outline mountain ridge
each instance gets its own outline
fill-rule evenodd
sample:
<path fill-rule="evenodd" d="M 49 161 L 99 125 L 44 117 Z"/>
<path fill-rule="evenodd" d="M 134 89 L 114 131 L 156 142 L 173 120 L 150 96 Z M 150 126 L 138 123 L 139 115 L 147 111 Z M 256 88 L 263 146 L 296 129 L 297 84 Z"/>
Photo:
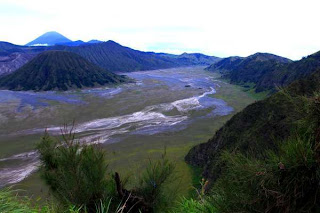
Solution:
<path fill-rule="evenodd" d="M 149 70 L 186 66 L 203 65 L 209 61 L 215 61 L 220 59 L 213 56 L 206 56 L 201 54 L 201 57 L 197 58 L 193 56 L 193 54 L 184 55 L 182 59 L 179 55 L 174 55 L 163 53 L 145 52 L 129 48 L 121 45 L 113 41 L 102 42 L 94 40 L 89 43 L 88 42 L 80 45 L 72 46 L 57 45 L 53 46 L 20 46 L 5 42 L 0 42 L 0 56 L 7 57 L 11 54 L 16 53 L 23 54 L 25 60 L 21 61 L 18 67 L 14 60 L 4 63 L 0 61 L 0 67 L 4 67 L 0 71 L 0 75 L 7 74 L 13 72 L 41 52 L 49 50 L 60 50 L 73 52 L 78 54 L 95 64 L 105 69 L 115 72 L 115 71 L 124 72 L 134 71 Z"/>

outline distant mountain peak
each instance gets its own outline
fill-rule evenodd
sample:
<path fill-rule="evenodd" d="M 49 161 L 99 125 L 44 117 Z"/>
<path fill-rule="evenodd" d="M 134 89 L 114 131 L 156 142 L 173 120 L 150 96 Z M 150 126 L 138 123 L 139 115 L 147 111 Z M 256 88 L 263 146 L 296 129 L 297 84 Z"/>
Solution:
<path fill-rule="evenodd" d="M 59 33 L 55 31 L 51 31 L 45 33 L 34 40 L 26 44 L 26 46 L 52 46 L 58 44 L 72 42 L 71 40 Z"/>
<path fill-rule="evenodd" d="M 50 31 L 43 34 L 44 35 L 51 35 L 55 34 L 58 35 L 62 35 L 56 31 Z"/>

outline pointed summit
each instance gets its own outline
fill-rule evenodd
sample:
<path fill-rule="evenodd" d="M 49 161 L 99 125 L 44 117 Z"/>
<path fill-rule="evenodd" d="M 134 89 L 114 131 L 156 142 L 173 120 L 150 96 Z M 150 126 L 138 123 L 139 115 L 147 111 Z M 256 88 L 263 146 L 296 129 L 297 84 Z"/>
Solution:
<path fill-rule="evenodd" d="M 34 40 L 26 44 L 26 46 L 52 46 L 57 44 L 64 43 L 72 42 L 72 41 L 59 33 L 54 31 L 50 31 L 52 32 L 48 32 L 40 36 Z"/>

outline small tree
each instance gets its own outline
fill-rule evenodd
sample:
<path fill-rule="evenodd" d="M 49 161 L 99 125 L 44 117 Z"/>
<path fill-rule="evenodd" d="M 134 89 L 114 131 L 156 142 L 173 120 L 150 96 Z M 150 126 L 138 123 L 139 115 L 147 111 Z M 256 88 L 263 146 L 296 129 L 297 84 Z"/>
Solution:
<path fill-rule="evenodd" d="M 79 140 L 76 140 L 72 129 L 68 132 L 66 126 L 62 132 L 62 140 L 55 140 L 46 132 L 37 148 L 40 154 L 40 159 L 42 163 L 41 170 L 41 176 L 49 186 L 55 198 L 65 205 L 70 204 L 83 207 L 89 211 L 97 208 L 100 202 L 104 200 L 112 194 L 114 186 L 111 178 L 108 178 L 107 170 L 108 166 L 105 160 L 105 152 L 96 145 L 82 145 Z"/>
<path fill-rule="evenodd" d="M 144 198 L 147 203 L 155 209 L 164 209 L 168 207 L 170 203 L 175 199 L 176 193 L 173 183 L 176 182 L 175 176 L 174 171 L 175 173 L 175 165 L 167 159 L 166 154 L 166 150 L 161 156 L 160 160 L 149 160 L 147 167 L 140 178 L 139 185 L 137 191 Z"/>

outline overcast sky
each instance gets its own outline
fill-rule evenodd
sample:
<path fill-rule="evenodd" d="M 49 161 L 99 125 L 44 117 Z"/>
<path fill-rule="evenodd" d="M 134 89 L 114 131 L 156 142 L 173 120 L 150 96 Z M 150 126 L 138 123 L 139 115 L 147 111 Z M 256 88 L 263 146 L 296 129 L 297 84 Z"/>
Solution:
<path fill-rule="evenodd" d="M 320 50 L 320 0 L 198 0 L 113 0 L 83 0 L 0 0 L 0 40 L 18 44 L 25 44 L 48 31 L 56 31 L 73 40 L 85 40 L 98 39 L 103 41 L 112 40 L 129 47 L 145 51 L 166 52 L 179 54 L 185 52 L 198 52 L 223 57 L 234 55 L 245 56 L 258 52 L 268 52 L 294 59 L 299 59 L 304 56 Z"/>

